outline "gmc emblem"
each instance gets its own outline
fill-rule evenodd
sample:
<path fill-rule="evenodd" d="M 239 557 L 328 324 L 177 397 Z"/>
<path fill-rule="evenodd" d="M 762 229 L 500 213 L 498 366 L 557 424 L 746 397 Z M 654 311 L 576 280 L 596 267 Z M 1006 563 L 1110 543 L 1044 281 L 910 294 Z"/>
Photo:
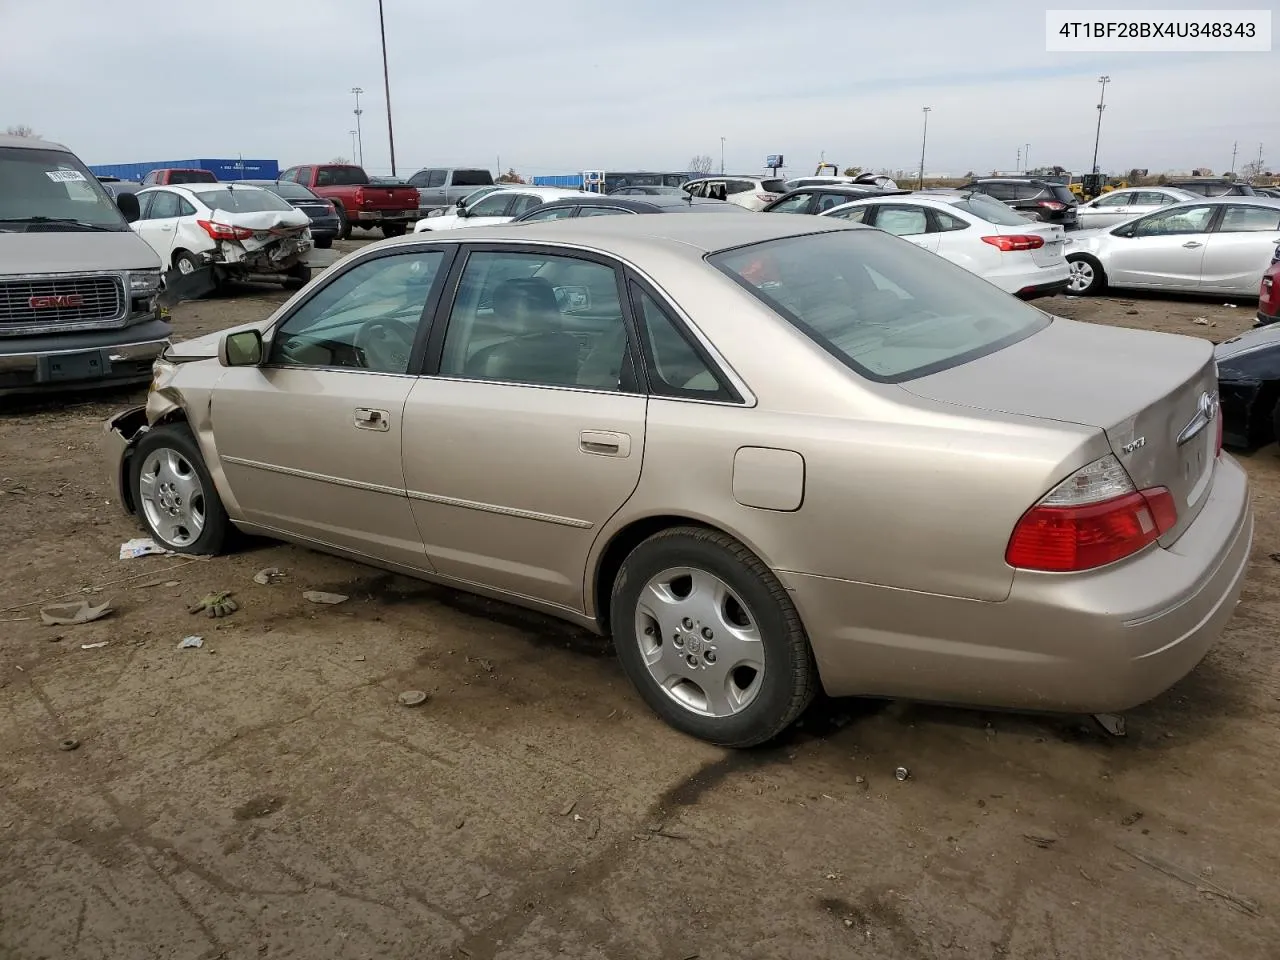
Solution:
<path fill-rule="evenodd" d="M 29 298 L 28 302 L 30 309 L 69 308 L 76 308 L 84 305 L 84 296 L 76 294 L 65 295 L 35 296 Z"/>

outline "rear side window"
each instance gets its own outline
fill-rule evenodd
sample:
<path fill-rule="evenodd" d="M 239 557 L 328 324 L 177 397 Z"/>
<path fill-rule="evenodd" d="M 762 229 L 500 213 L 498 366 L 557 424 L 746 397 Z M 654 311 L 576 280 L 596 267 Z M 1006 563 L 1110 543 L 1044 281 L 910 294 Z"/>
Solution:
<path fill-rule="evenodd" d="M 1056 185 L 1049 188 L 1050 192 L 1054 198 L 1063 203 L 1069 205 L 1073 205 L 1077 204 L 1077 199 L 1070 189 L 1064 186 Z"/>
<path fill-rule="evenodd" d="M 1015 199 L 1022 200 L 1037 198 L 1045 192 L 1043 187 L 1033 184 L 1016 184 L 1014 187 Z"/>
<path fill-rule="evenodd" d="M 977 189 L 995 199 L 1001 201 L 1011 201 L 1017 198 L 1016 190 L 1013 184 L 1001 183 L 985 183 L 978 185 Z"/>
<path fill-rule="evenodd" d="M 766 179 L 761 181 L 761 189 L 766 192 L 781 194 L 786 192 L 786 188 L 785 181 L 778 179 Z"/>
<path fill-rule="evenodd" d="M 457 169 L 453 171 L 452 185 L 462 187 L 474 187 L 491 185 L 494 181 L 491 174 L 488 170 L 466 169 Z"/>
<path fill-rule="evenodd" d="M 721 400 L 735 399 L 730 390 L 668 312 L 650 295 L 633 282 L 630 286 L 631 301 L 641 328 L 642 349 L 652 394 L 674 398 Z"/>
<path fill-rule="evenodd" d="M 883 382 L 900 382 L 947 369 L 1003 349 L 1045 328 L 1051 321 L 1045 314 L 1011 297 L 978 276 L 912 246 L 894 241 L 875 230 L 839 230 L 763 242 L 712 254 L 708 260 L 839 361 L 866 378 Z"/>
<path fill-rule="evenodd" d="M 1280 209 L 1257 206 L 1226 204 L 1219 232 L 1269 232 L 1280 230 Z"/>
<path fill-rule="evenodd" d="M 970 225 L 960 218 L 940 210 L 931 211 L 938 232 L 947 232 L 967 229 Z"/>

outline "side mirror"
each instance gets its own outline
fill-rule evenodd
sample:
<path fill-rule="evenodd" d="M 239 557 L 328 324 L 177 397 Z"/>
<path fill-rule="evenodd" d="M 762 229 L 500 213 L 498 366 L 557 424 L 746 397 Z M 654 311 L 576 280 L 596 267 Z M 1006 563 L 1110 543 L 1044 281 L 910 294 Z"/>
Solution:
<path fill-rule="evenodd" d="M 460 209 L 464 208 L 465 202 L 465 197 L 461 197 L 455 202 L 455 206 Z"/>
<path fill-rule="evenodd" d="M 226 334 L 220 341 L 218 355 L 219 362 L 223 367 L 246 366 L 257 366 L 263 362 L 263 342 L 261 332 L 255 328 Z"/>
<path fill-rule="evenodd" d="M 465 218 L 471 216 L 470 211 L 460 203 L 455 214 L 460 217 Z"/>
<path fill-rule="evenodd" d="M 132 193 L 125 192 L 116 195 L 116 204 L 128 223 L 132 224 L 140 219 L 140 205 L 137 196 Z"/>

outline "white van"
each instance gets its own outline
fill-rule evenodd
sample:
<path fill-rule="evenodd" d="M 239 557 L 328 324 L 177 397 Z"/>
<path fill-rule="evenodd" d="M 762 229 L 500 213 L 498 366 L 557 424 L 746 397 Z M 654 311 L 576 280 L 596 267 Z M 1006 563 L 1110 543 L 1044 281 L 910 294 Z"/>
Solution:
<path fill-rule="evenodd" d="M 64 146 L 27 137 L 0 136 L 0 395 L 149 381 L 153 360 L 167 347 L 171 330 L 156 300 L 161 284 L 161 266 L 155 252 L 128 226 L 138 215 L 138 200 L 127 192 L 113 200 L 81 161 Z"/>

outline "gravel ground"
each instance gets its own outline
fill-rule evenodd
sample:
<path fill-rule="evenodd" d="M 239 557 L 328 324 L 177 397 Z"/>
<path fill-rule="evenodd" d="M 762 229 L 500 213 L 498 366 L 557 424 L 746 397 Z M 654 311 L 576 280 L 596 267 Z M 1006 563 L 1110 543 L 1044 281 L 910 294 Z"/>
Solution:
<path fill-rule="evenodd" d="M 1278 956 L 1276 780 L 1280 566 L 1267 557 L 1280 544 L 1280 470 L 1273 446 L 1245 458 L 1259 515 L 1254 559 L 1237 616 L 1205 662 L 1174 690 L 1128 716 L 1129 736 L 1111 739 L 1090 722 L 851 700 L 822 701 L 774 747 L 731 754 L 679 735 L 654 719 L 629 689 L 605 642 L 538 616 L 280 544 L 256 543 L 224 559 L 116 558 L 119 543 L 138 532 L 113 502 L 96 444 L 101 420 L 140 393 L 14 404 L 0 412 L 0 629 L 0 954 L 4 958 L 598 958 L 1085 958 L 1245 960 Z M 1252 309 L 1191 300 L 1057 298 L 1049 308 L 1073 318 L 1222 339 L 1249 326 Z M 266 286 L 178 308 L 174 321 L 182 337 L 265 316 L 285 295 Z M 117 613 L 90 625 L 54 629 L 39 623 L 37 605 L 60 595 L 113 601 Z M 186 605 L 214 588 L 235 590 L 242 610 L 217 624 L 187 615 Z M 301 599 L 311 588 L 349 594 L 348 603 L 322 608 Z M 251 576 L 268 565 L 288 572 L 284 582 L 260 587 Z M 411 688 L 431 695 L 422 707 L 399 707 L 396 696 Z M 202 633 L 201 649 L 178 650 L 179 639 Z"/>

